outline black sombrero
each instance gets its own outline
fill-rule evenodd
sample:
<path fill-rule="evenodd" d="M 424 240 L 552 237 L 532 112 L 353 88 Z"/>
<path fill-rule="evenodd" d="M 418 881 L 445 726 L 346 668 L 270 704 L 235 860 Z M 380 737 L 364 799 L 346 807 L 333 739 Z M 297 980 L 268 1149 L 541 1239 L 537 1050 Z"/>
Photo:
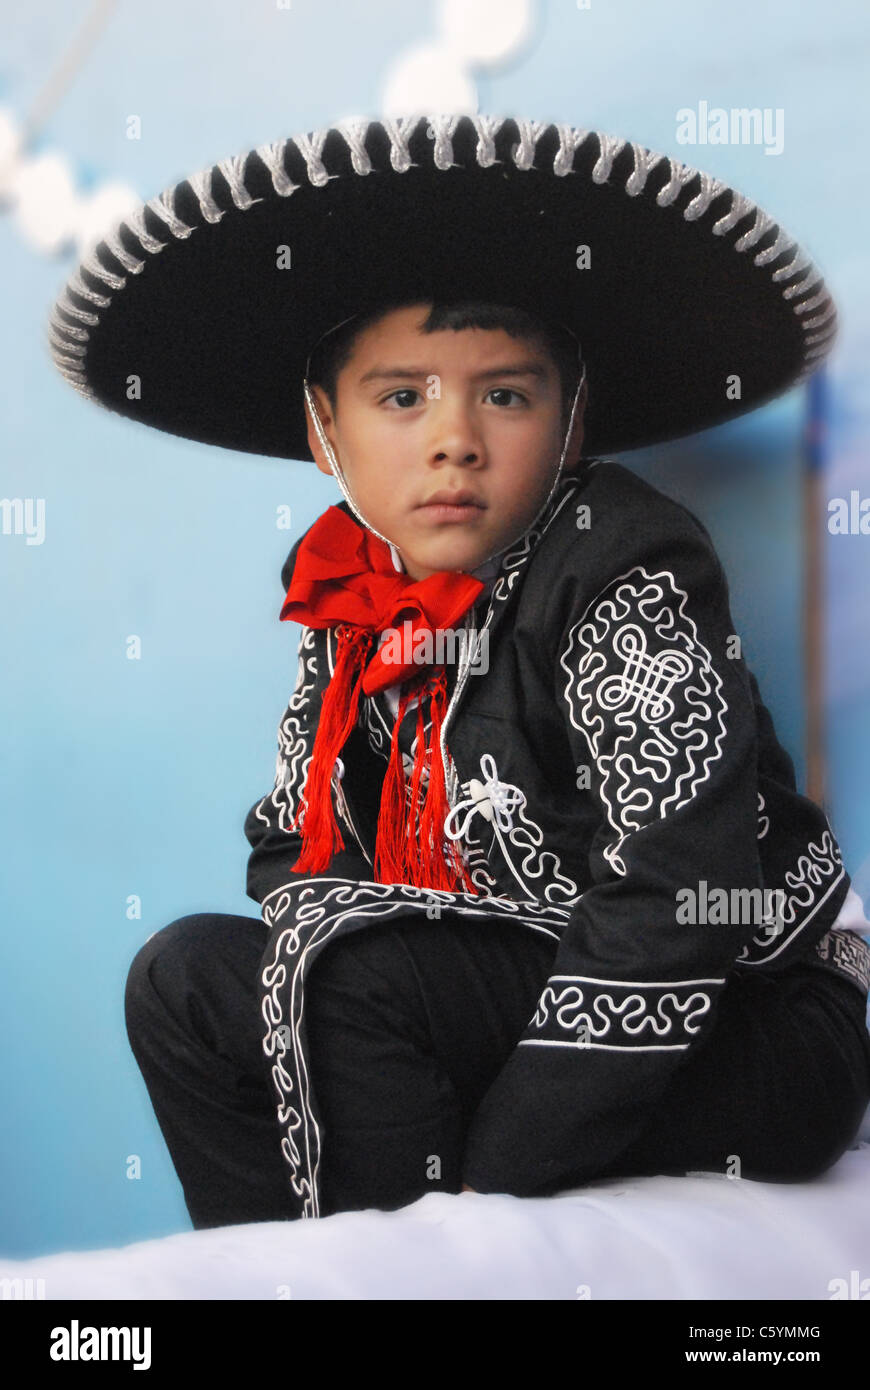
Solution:
<path fill-rule="evenodd" d="M 819 272 L 787 233 L 751 200 L 710 175 L 623 139 L 559 124 L 481 116 L 420 116 L 368 122 L 362 119 L 262 146 L 183 180 L 129 215 L 82 262 L 51 311 L 51 352 L 60 371 L 82 394 L 123 415 L 189 439 L 268 456 L 309 459 L 302 382 L 310 349 L 329 328 L 386 300 L 482 300 L 518 305 L 572 329 L 580 340 L 589 382 L 583 455 L 589 458 L 663 441 L 725 421 L 773 398 L 817 368 L 833 342 L 837 313 Z"/>

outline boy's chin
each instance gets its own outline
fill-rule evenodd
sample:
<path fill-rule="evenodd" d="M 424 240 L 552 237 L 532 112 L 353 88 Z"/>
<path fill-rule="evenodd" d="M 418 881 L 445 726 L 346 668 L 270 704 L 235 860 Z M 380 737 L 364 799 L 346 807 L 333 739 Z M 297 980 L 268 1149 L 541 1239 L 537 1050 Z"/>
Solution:
<path fill-rule="evenodd" d="M 411 567 L 433 573 L 445 571 L 456 571 L 471 572 L 489 558 L 492 553 L 492 547 L 444 546 L 425 553 L 406 556 L 406 564 Z"/>
<path fill-rule="evenodd" d="M 451 539 L 445 538 L 444 544 L 418 547 L 413 554 L 407 553 L 405 562 L 430 572 L 451 571 L 461 571 L 470 573 L 513 543 L 523 534 L 523 527 L 519 524 L 505 532 L 483 538 Z"/>

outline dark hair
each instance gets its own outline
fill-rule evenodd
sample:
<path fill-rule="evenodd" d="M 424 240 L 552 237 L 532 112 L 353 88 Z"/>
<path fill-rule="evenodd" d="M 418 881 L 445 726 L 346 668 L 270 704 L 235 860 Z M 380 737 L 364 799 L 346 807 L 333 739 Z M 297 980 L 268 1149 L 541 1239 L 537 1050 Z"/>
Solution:
<path fill-rule="evenodd" d="M 558 369 L 561 383 L 563 428 L 567 425 L 580 373 L 577 342 L 566 330 L 516 306 L 473 301 L 433 304 L 420 329 L 427 333 L 449 328 L 457 331 L 468 328 L 501 329 L 516 338 L 535 341 L 545 348 Z M 309 370 L 309 381 L 323 388 L 334 412 L 336 405 L 338 375 L 350 359 L 356 339 L 363 329 L 377 322 L 394 310 L 419 301 L 410 299 L 380 304 L 327 335 L 312 351 Z"/>

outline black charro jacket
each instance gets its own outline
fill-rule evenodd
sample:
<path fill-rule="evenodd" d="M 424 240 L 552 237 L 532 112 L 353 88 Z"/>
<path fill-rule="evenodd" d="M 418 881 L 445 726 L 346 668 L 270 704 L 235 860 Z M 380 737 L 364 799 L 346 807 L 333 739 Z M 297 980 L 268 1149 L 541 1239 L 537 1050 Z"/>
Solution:
<path fill-rule="evenodd" d="M 384 696 L 366 699 L 332 785 L 346 846 L 322 876 L 292 874 L 301 843 L 292 826 L 335 651 L 334 632 L 303 629 L 296 689 L 280 723 L 275 786 L 247 814 L 248 894 L 260 904 L 270 936 L 260 972 L 268 1055 L 290 1181 L 304 1216 L 320 1215 L 318 1180 L 321 1128 L 305 1055 L 304 977 L 325 941 L 378 921 L 416 916 L 428 924 L 447 914 L 516 921 L 553 937 L 554 961 L 534 1015 L 481 1104 L 468 1131 L 463 1178 L 474 1190 L 529 1195 L 596 1176 L 647 1124 L 668 1081 L 711 1032 L 720 993 L 734 971 L 773 974 L 806 957 L 838 915 L 851 883 L 824 811 L 796 790 L 792 760 L 780 744 L 734 630 L 727 581 L 708 533 L 690 511 L 614 461 L 594 461 L 561 481 L 537 526 L 503 557 L 496 582 L 467 619 L 480 635 L 475 669 L 459 666 L 441 739 L 451 811 L 446 829 L 464 851 L 477 896 L 373 883 L 372 864 L 380 788 L 393 720 Z M 286 592 L 297 547 L 281 571 Z"/>

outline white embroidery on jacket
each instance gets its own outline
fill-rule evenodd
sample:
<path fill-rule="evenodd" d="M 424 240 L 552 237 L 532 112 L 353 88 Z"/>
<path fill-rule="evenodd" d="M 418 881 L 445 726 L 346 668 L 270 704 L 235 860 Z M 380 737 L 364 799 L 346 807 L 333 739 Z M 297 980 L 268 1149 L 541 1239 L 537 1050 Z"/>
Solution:
<path fill-rule="evenodd" d="M 623 877 L 628 870 L 618 851 L 632 832 L 689 802 L 709 777 L 711 765 L 721 757 L 726 730 L 724 715 L 729 707 L 721 693 L 723 682 L 685 607 L 688 597 L 669 570 L 652 574 L 639 565 L 613 581 L 571 629 L 560 663 L 568 678 L 564 692 L 572 725 L 586 735 L 601 778 L 600 795 L 617 838 L 602 850 L 614 871 Z"/>
<path fill-rule="evenodd" d="M 311 760 L 311 754 L 308 747 L 308 733 L 304 718 L 304 713 L 316 684 L 315 630 L 305 627 L 299 645 L 296 685 L 278 730 L 278 748 L 274 789 L 260 800 L 255 810 L 256 819 L 264 823 L 271 829 L 276 822 L 274 818 L 264 814 L 262 809 L 267 799 L 278 813 L 277 828 L 290 831 Z"/>
<path fill-rule="evenodd" d="M 845 875 L 840 848 L 829 829 L 824 831 L 820 842 L 808 841 L 806 853 L 799 855 L 795 870 L 785 872 L 785 896 L 778 919 L 783 928 L 775 934 L 758 934 L 745 946 L 734 963 L 742 965 L 756 965 L 766 963 L 776 958 L 807 927 Z M 798 920 L 798 910 L 808 908 L 807 912 Z"/>
<path fill-rule="evenodd" d="M 725 986 L 725 977 L 667 981 L 612 980 L 576 975 L 554 975 L 548 980 L 528 1029 L 536 1029 L 541 1036 L 521 1038 L 521 1044 L 548 1045 L 640 1051 L 687 1049 L 700 1030 L 700 1021 L 711 1009 L 712 991 L 697 986 Z"/>
<path fill-rule="evenodd" d="M 355 919 L 363 930 L 367 921 L 414 914 L 427 916 L 433 902 L 439 902 L 443 911 L 493 921 L 495 931 L 500 921 L 515 921 L 558 941 L 568 916 L 563 910 L 534 902 L 521 902 L 499 897 L 478 898 L 466 893 L 320 877 L 281 885 L 263 900 L 263 918 L 271 933 L 261 971 L 261 1011 L 266 1027 L 262 1045 L 265 1055 L 273 1060 L 270 1073 L 277 1103 L 277 1118 L 282 1128 L 281 1151 L 288 1166 L 292 1190 L 300 1198 L 302 1218 L 320 1216 L 319 1174 L 321 1138 L 308 1071 L 303 1030 L 306 968 L 324 944 Z M 290 924 L 281 930 L 280 921 L 290 912 Z"/>
<path fill-rule="evenodd" d="M 445 820 L 444 832 L 454 842 L 467 835 L 472 818 L 477 814 L 493 826 L 493 832 L 507 866 L 527 897 L 539 896 L 529 881 L 547 882 L 542 897 L 548 902 L 574 903 L 580 898 L 580 891 L 576 883 L 561 871 L 561 860 L 554 852 L 540 850 L 544 839 L 542 829 L 526 814 L 527 799 L 520 787 L 500 781 L 494 757 L 489 753 L 483 753 L 479 761 L 485 782 L 472 777 L 465 785 L 469 795 L 452 808 Z M 505 838 L 511 845 L 525 854 L 518 869 Z M 515 815 L 522 825 L 515 825 Z"/>

